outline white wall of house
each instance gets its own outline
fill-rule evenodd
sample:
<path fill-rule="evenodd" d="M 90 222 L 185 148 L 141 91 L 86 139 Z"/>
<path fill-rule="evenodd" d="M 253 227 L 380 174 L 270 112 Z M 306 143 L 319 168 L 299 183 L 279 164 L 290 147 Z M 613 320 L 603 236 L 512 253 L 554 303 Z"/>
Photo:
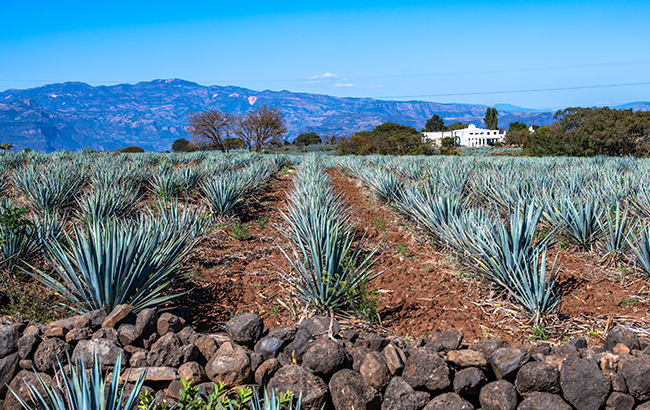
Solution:
<path fill-rule="evenodd" d="M 440 146 L 443 138 L 452 137 L 455 139 L 456 145 L 470 147 L 493 146 L 496 142 L 504 143 L 505 139 L 506 131 L 481 129 L 470 123 L 469 128 L 451 131 L 429 132 L 423 132 L 425 139 L 432 141 L 435 145 Z"/>

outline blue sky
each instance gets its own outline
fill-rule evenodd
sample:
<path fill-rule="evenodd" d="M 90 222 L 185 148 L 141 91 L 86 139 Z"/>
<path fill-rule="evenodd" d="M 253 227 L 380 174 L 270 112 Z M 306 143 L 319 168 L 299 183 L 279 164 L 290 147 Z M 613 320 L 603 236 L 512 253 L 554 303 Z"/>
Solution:
<path fill-rule="evenodd" d="M 309 2 L 131 1 L 24 1 L 0 0 L 0 90 L 33 87 L 53 82 L 82 81 L 93 85 L 127 83 L 176 77 L 206 85 L 234 85 L 255 89 L 285 90 L 343 96 L 487 104 L 506 103 L 535 108 L 603 105 L 650 100 L 650 2 L 602 1 L 587 2 L 555 1 L 446 2 L 330 1 L 318 4 Z"/>

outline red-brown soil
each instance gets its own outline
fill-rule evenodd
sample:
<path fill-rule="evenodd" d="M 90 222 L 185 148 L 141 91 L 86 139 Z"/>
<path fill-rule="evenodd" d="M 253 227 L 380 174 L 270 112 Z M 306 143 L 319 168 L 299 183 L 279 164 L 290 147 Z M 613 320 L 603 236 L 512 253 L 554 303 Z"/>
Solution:
<path fill-rule="evenodd" d="M 394 334 L 407 337 L 420 337 L 437 330 L 456 329 L 463 331 L 467 342 L 488 337 L 499 337 L 514 343 L 525 341 L 531 332 L 525 316 L 510 304 L 490 293 L 485 285 L 468 277 L 451 256 L 431 248 L 423 234 L 411 228 L 398 214 L 376 202 L 358 182 L 346 177 L 335 169 L 329 169 L 333 187 L 342 194 L 351 211 L 351 223 L 358 223 L 361 230 L 367 229 L 368 248 L 380 244 L 381 253 L 376 270 L 385 272 L 370 285 L 379 290 L 379 314 L 382 328 Z M 287 243 L 280 230 L 285 225 L 280 213 L 286 206 L 287 193 L 292 185 L 292 176 L 277 176 L 258 197 L 239 212 L 239 219 L 248 225 L 251 238 L 245 241 L 234 240 L 231 231 L 232 221 L 214 229 L 195 251 L 186 267 L 187 275 L 193 279 L 186 295 L 174 304 L 183 316 L 200 329 L 220 330 L 231 316 L 244 312 L 255 311 L 263 317 L 267 326 L 280 326 L 296 322 L 296 318 L 277 301 L 288 301 L 289 286 L 280 273 L 289 271 L 289 264 L 278 247 Z M 597 255 L 575 251 L 561 251 L 557 262 L 563 264 L 558 286 L 563 298 L 556 315 L 549 321 L 549 329 L 556 340 L 576 334 L 591 338 L 591 342 L 599 342 L 608 325 L 623 318 L 631 318 L 631 325 L 644 321 L 648 308 L 644 296 L 647 292 L 645 280 L 633 275 L 623 277 L 620 270 L 600 267 Z M 624 307 L 620 302 L 634 295 L 640 296 L 639 302 Z M 258 222 L 266 215 L 270 216 L 268 224 L 262 228 Z"/>

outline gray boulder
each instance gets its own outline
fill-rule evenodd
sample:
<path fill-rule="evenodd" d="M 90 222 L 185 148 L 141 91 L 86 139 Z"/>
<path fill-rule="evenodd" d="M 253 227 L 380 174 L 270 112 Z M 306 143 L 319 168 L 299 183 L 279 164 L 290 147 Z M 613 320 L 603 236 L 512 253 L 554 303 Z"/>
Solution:
<path fill-rule="evenodd" d="M 423 408 L 430 399 L 429 393 L 422 391 L 415 391 L 402 377 L 395 377 L 389 383 L 384 394 L 384 400 L 381 407 L 382 410 L 419 410 Z"/>
<path fill-rule="evenodd" d="M 227 334 L 236 344 L 252 346 L 261 336 L 264 330 L 264 324 L 262 319 L 257 313 L 248 313 L 234 317 L 227 322 L 226 326 Z"/>
<path fill-rule="evenodd" d="M 542 392 L 536 392 L 528 395 L 528 397 L 519 405 L 518 410 L 572 410 L 572 407 L 563 400 L 561 396 L 554 394 Z"/>
<path fill-rule="evenodd" d="M 456 393 L 467 396 L 476 396 L 480 393 L 481 387 L 487 383 L 487 379 L 484 373 L 479 369 L 474 367 L 470 367 L 461 370 L 456 373 L 453 382 L 453 388 Z"/>
<path fill-rule="evenodd" d="M 215 382 L 222 382 L 230 386 L 236 386 L 244 384 L 252 378 L 253 374 L 251 367 L 250 359 L 243 348 L 231 342 L 227 342 L 222 344 L 211 360 L 207 364 L 205 370 L 209 379 Z"/>
<path fill-rule="evenodd" d="M 439 391 L 444 390 L 450 386 L 449 369 L 447 363 L 436 353 L 431 353 L 422 349 L 413 349 L 410 356 L 407 361 L 402 377 L 412 388 L 416 389 L 421 388 L 425 388 L 431 391 Z"/>
<path fill-rule="evenodd" d="M 381 405 L 379 392 L 366 383 L 361 375 L 349 369 L 343 369 L 333 375 L 329 383 L 329 388 L 333 404 L 336 410 L 346 410 L 350 409 L 367 410 L 379 410 Z"/>
<path fill-rule="evenodd" d="M 331 324 L 332 326 L 332 336 L 338 335 L 340 331 L 340 325 L 336 319 L 332 321 L 329 317 L 318 315 L 316 315 L 302 321 L 299 326 L 299 329 L 303 329 L 308 331 L 313 337 L 317 338 L 328 334 Z"/>
<path fill-rule="evenodd" d="M 297 397 L 302 391 L 302 410 L 320 410 L 322 405 L 327 401 L 328 388 L 324 381 L 310 372 L 300 366 L 294 365 L 281 367 L 271 379 L 266 387 L 269 394 L 289 391 Z"/>
<path fill-rule="evenodd" d="M 474 406 L 455 393 L 445 393 L 434 398 L 425 406 L 423 410 L 474 410 Z"/>
<path fill-rule="evenodd" d="M 432 333 L 428 336 L 428 340 L 425 346 L 427 350 L 433 353 L 437 353 L 442 351 L 446 352 L 458 349 L 463 338 L 462 332 L 456 331 L 446 330 Z"/>
<path fill-rule="evenodd" d="M 610 392 L 610 381 L 592 361 L 583 359 L 578 359 L 565 362 L 562 366 L 560 376 L 561 389 L 566 400 L 575 407 L 582 410 L 599 410 L 604 404 Z"/>
<path fill-rule="evenodd" d="M 606 337 L 604 344 L 605 349 L 611 352 L 615 346 L 619 343 L 621 343 L 626 346 L 630 350 L 639 348 L 639 344 L 638 337 L 636 333 L 620 325 L 616 325 L 613 329 L 609 331 Z"/>
<path fill-rule="evenodd" d="M 89 340 L 82 340 L 78 342 L 72 353 L 71 359 L 74 363 L 80 358 L 87 369 L 92 367 L 93 361 L 93 355 L 95 354 L 101 363 L 103 370 L 107 370 L 115 365 L 120 354 L 122 355 L 121 364 L 123 367 L 126 363 L 126 358 L 123 349 L 121 348 L 113 342 L 103 339 L 93 339 Z"/>
<path fill-rule="evenodd" d="M 302 360 L 302 366 L 314 373 L 327 376 L 333 374 L 342 368 L 345 364 L 347 360 L 347 355 L 345 349 L 337 342 L 328 338 L 320 338 L 313 342 L 303 355 Z"/>
<path fill-rule="evenodd" d="M 18 350 L 18 341 L 20 338 L 20 333 L 12 326 L 8 325 L 0 326 L 0 358 L 4 357 Z"/>
<path fill-rule="evenodd" d="M 486 385 L 480 390 L 479 400 L 483 410 L 515 410 L 517 407 L 517 393 L 514 386 L 509 382 L 505 380 L 499 380 Z"/>
<path fill-rule="evenodd" d="M 513 348 L 500 348 L 495 351 L 490 358 L 491 365 L 494 372 L 498 379 L 514 380 L 519 369 L 532 358 L 528 352 Z"/>
<path fill-rule="evenodd" d="M 560 373 L 556 368 L 544 362 L 530 362 L 521 367 L 517 375 L 515 382 L 515 386 L 517 390 L 522 397 L 527 397 L 528 394 L 535 392 L 545 392 L 555 394 L 560 393 Z"/>
<path fill-rule="evenodd" d="M 650 356 L 643 356 L 638 358 L 634 357 L 630 357 L 620 361 L 618 365 L 618 373 L 622 375 L 625 379 L 629 393 L 637 400 L 642 402 L 645 401 L 650 400 Z"/>
<path fill-rule="evenodd" d="M 47 339 L 40 343 L 33 356 L 33 361 L 36 368 L 40 372 L 46 372 L 50 373 L 59 368 L 59 360 L 62 364 L 67 362 L 67 355 L 71 349 L 70 345 L 66 343 L 62 340 L 57 338 L 50 338 L 52 339 Z"/>

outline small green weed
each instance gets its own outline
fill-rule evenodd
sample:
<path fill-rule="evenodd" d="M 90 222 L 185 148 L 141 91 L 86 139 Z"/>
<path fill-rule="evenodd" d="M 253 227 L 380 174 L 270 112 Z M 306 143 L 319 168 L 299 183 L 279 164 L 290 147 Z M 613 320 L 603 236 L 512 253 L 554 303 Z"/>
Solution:
<path fill-rule="evenodd" d="M 272 308 L 270 309 L 273 314 L 278 314 L 280 309 L 280 306 L 278 305 L 274 305 L 270 307 Z"/>
<path fill-rule="evenodd" d="M 635 305 L 637 305 L 639 301 L 637 299 L 633 298 L 627 298 L 619 301 L 619 305 L 623 307 L 637 306 Z"/>
<path fill-rule="evenodd" d="M 384 217 L 375 217 L 373 220 L 373 225 L 379 232 L 386 233 L 387 231 L 387 226 L 386 221 Z"/>
<path fill-rule="evenodd" d="M 548 341 L 550 338 L 548 331 L 543 323 L 539 323 L 538 325 L 532 328 L 532 329 L 533 334 L 527 338 L 530 342 L 536 341 Z"/>
<path fill-rule="evenodd" d="M 16 280 L 0 277 L 0 316 L 5 316 L 20 315 L 26 320 L 32 320 L 39 323 L 48 323 L 69 316 L 72 312 L 62 308 L 64 306 L 63 300 L 53 292 L 33 282 L 25 283 Z"/>
<path fill-rule="evenodd" d="M 399 244 L 395 246 L 395 249 L 399 255 L 400 254 L 402 257 L 406 257 L 408 254 L 408 249 L 405 245 L 401 244 Z"/>
<path fill-rule="evenodd" d="M 169 410 L 176 409 L 211 410 L 221 408 L 228 408 L 234 410 L 240 410 L 248 408 L 250 403 L 253 398 L 253 391 L 251 387 L 241 387 L 237 392 L 235 397 L 227 397 L 228 386 L 221 382 L 213 385 L 213 392 L 206 397 L 199 396 L 199 388 L 193 384 L 193 380 L 180 380 L 183 386 L 180 391 L 180 399 L 176 405 L 170 407 L 165 403 L 157 404 L 154 397 L 146 391 L 140 394 L 140 403 L 137 410 Z M 288 404 L 292 399 L 292 395 L 284 395 L 280 397 L 282 406 Z"/>
<path fill-rule="evenodd" d="M 270 220 L 270 216 L 267 212 L 265 215 L 258 220 L 258 225 L 260 229 L 265 229 L 267 226 Z"/>
<path fill-rule="evenodd" d="M 239 222 L 232 226 L 231 230 L 233 238 L 234 238 L 240 241 L 244 241 L 249 239 L 250 237 L 248 226 Z"/>

